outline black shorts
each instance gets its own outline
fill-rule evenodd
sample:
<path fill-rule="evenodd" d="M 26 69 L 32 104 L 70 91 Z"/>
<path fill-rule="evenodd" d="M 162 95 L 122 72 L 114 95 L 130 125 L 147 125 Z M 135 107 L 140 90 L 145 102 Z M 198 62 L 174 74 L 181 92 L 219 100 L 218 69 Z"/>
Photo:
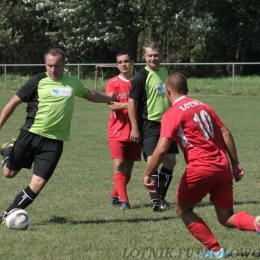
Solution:
<path fill-rule="evenodd" d="M 160 136 L 160 133 L 161 123 L 159 122 L 150 121 L 146 120 L 141 120 L 139 127 L 140 125 L 141 139 L 140 144 L 144 159 L 145 160 L 147 160 L 147 157 L 152 155 L 152 154 L 156 147 Z M 178 154 L 179 152 L 177 143 L 173 141 L 167 153 L 168 154 Z"/>
<path fill-rule="evenodd" d="M 62 153 L 63 149 L 63 141 L 56 140 L 47 138 L 36 134 L 31 133 L 25 130 L 22 130 L 10 154 L 9 159 L 7 163 L 7 167 L 12 170 L 19 170 L 23 168 L 31 169 L 33 162 L 34 164 L 33 174 L 41 177 L 45 180 L 48 181 L 52 175 L 57 165 Z"/>

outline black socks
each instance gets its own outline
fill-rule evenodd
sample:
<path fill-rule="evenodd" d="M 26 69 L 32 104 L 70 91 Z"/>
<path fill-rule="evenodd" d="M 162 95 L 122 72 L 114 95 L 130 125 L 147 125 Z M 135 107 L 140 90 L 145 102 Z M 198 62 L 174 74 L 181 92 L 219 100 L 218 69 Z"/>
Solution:
<path fill-rule="evenodd" d="M 11 210 L 15 208 L 19 208 L 24 209 L 30 205 L 38 195 L 31 190 L 29 186 L 28 186 L 19 194 L 18 194 L 13 203 L 7 208 L 5 212 L 7 212 L 7 213 Z"/>
<path fill-rule="evenodd" d="M 159 173 L 158 190 L 159 195 L 160 199 L 164 199 L 165 198 L 169 187 L 172 179 L 173 177 L 173 170 L 171 170 L 167 169 L 162 166 Z"/>

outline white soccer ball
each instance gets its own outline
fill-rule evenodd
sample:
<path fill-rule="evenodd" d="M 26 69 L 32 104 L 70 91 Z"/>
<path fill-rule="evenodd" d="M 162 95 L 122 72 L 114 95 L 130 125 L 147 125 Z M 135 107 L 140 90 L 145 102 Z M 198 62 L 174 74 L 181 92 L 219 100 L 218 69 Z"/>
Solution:
<path fill-rule="evenodd" d="M 25 230 L 29 227 L 30 223 L 30 218 L 27 212 L 23 209 L 16 208 L 18 209 L 16 209 L 11 210 L 11 211 L 6 218 L 6 224 L 9 229 L 21 230 Z"/>

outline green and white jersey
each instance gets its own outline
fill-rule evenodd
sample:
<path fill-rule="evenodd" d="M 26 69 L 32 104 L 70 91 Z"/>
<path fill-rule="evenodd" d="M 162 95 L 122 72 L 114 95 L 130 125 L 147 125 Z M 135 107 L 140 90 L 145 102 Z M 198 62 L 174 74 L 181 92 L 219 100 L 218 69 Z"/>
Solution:
<path fill-rule="evenodd" d="M 167 69 L 161 68 L 157 71 L 150 70 L 146 67 L 138 72 L 134 77 L 132 81 L 132 86 L 130 90 L 129 97 L 133 99 L 138 101 L 138 112 L 140 119 L 143 119 L 151 121 L 160 122 L 163 114 L 169 107 L 169 105 L 166 97 L 165 86 L 165 82 L 169 75 Z"/>
<path fill-rule="evenodd" d="M 22 129 L 27 130 L 30 132 L 52 139 L 64 141 L 69 140 L 70 132 L 70 126 L 74 108 L 74 96 L 82 97 L 88 90 L 76 77 L 65 75 L 59 80 L 53 80 L 45 73 L 41 73 L 27 81 L 18 91 L 17 95 L 22 101 L 27 103 L 27 114 L 26 121 Z"/>

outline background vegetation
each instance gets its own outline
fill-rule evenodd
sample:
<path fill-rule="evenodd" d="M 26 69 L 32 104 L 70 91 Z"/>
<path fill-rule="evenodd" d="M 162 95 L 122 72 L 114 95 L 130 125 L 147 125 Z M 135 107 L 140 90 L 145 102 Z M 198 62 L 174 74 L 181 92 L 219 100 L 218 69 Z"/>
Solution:
<path fill-rule="evenodd" d="M 203 246 L 191 236 L 173 209 L 159 213 L 150 212 L 148 191 L 142 186 L 142 176 L 146 163 L 143 161 L 135 164 L 132 179 L 128 186 L 128 191 L 132 208 L 128 211 L 122 211 L 108 206 L 110 193 L 112 186 L 112 164 L 107 143 L 107 136 L 106 132 L 109 111 L 105 104 L 94 104 L 84 100 L 76 98 L 76 103 L 74 117 L 72 123 L 72 131 L 71 140 L 65 143 L 64 152 L 60 162 L 51 180 L 33 204 L 26 208 L 31 217 L 31 225 L 27 231 L 12 231 L 1 225 L 0 258 L 8 260 L 38 260 L 107 259 L 191 259 L 193 255 L 204 250 Z M 202 95 L 191 94 L 196 98 L 211 105 L 217 112 L 232 132 L 236 142 L 240 161 L 245 170 L 245 176 L 241 182 L 234 184 L 235 210 L 245 210 L 255 216 L 260 214 L 259 207 L 260 198 L 259 193 L 260 178 L 259 171 L 259 157 L 260 147 L 259 132 L 260 126 L 259 115 L 260 105 L 258 96 Z M 197 206 L 196 211 L 206 221 L 221 244 L 232 257 L 228 259 L 254 259 L 260 256 L 259 247 L 259 236 L 252 232 L 243 232 L 233 229 L 227 229 L 218 224 L 214 210 L 207 197 Z M 13 179 L 7 179 L 1 176 L 1 197 L 0 207 L 3 211 L 21 190 L 28 185 L 32 173 L 28 169 L 23 171 Z M 24 122 L 26 106 L 22 105 L 13 115 L 3 128 L 0 135 L 0 144 L 18 135 L 18 127 Z M 183 156 L 179 153 L 173 180 L 167 198 L 171 205 L 174 204 L 177 185 L 184 168 Z M 0 110 L 13 94 L 8 92 L 1 92 L 0 99 Z M 171 250 L 171 255 L 162 255 L 163 250 Z"/>
<path fill-rule="evenodd" d="M 76 0 L 50 0 L 46 1 L 32 0 L 2 0 L 0 7 L 0 64 L 36 64 L 43 63 L 43 54 L 49 46 L 58 46 L 66 50 L 69 63 L 110 63 L 115 61 L 115 54 L 124 47 L 133 53 L 136 62 L 142 62 L 142 53 L 141 46 L 148 41 L 157 41 L 163 46 L 165 62 L 258 62 L 260 58 L 260 2 L 252 0 L 247 1 L 241 0 L 198 0 L 194 1 L 188 0 L 135 0 L 131 1 L 111 0 L 88 0 L 84 1 Z M 221 76 L 230 75 L 231 71 L 229 66 L 224 66 L 220 68 L 198 66 L 194 67 L 189 66 L 182 72 L 186 75 L 192 77 Z M 236 75 L 246 75 L 259 74 L 259 66 L 245 66 L 241 65 L 236 67 Z M 25 76 L 31 71 L 23 71 Z M 18 66 L 14 70 L 19 70 Z"/>

